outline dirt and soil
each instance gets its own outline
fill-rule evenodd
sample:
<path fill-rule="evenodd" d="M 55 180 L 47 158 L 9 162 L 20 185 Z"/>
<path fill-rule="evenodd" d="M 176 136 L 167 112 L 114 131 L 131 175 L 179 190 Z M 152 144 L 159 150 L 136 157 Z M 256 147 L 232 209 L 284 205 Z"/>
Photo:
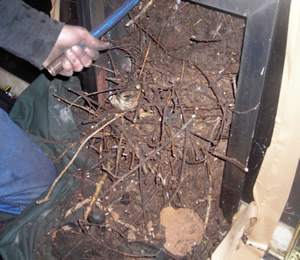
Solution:
<path fill-rule="evenodd" d="M 98 105 L 96 101 L 86 102 L 90 114 L 82 121 L 91 126 L 89 133 L 83 133 L 83 139 L 113 118 L 110 123 L 89 140 L 89 149 L 97 158 L 92 169 L 81 169 L 76 173 L 72 173 L 79 184 L 71 199 L 62 211 L 69 210 L 66 217 L 63 213 L 61 229 L 48 231 L 52 241 L 52 254 L 58 259 L 207 259 L 226 234 L 230 226 L 223 216 L 219 206 L 219 200 L 225 156 L 235 98 L 235 84 L 238 73 L 243 36 L 244 20 L 190 2 L 163 0 L 154 0 L 144 15 L 128 28 L 128 35 L 119 42 L 114 42 L 116 49 L 125 53 L 130 60 L 130 66 L 121 71 L 117 71 L 113 61 L 107 81 L 114 83 L 113 89 L 103 95 L 105 101 Z M 178 223 L 188 223 L 193 220 L 186 233 L 182 231 L 180 240 L 169 239 L 166 234 L 167 225 L 176 230 Z M 176 210 L 187 209 L 186 213 L 181 215 L 184 220 L 172 217 L 162 219 L 161 214 L 168 207 L 172 212 Z M 133 17 L 150 1 L 142 1 L 141 5 L 131 12 L 129 16 Z M 87 219 L 84 218 L 93 195 L 95 200 Z M 178 253 L 175 243 L 182 243 L 187 247 Z M 190 234 L 199 229 L 197 237 L 191 239 Z M 83 92 L 84 100 L 90 100 Z M 95 195 L 96 187 L 100 193 Z"/>

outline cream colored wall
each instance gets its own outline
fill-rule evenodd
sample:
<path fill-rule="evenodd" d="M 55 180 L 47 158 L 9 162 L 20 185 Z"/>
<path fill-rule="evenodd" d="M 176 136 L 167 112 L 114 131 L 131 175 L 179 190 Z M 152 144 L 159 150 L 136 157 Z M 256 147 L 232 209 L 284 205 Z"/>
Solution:
<path fill-rule="evenodd" d="M 12 87 L 11 92 L 12 94 L 18 97 L 28 86 L 30 84 L 21 79 L 17 77 L 12 74 L 1 68 L 0 69 L 0 85 L 1 89 L 3 89 L 8 86 Z"/>
<path fill-rule="evenodd" d="M 52 0 L 52 9 L 50 13 L 51 17 L 52 18 L 59 21 L 60 19 L 60 0 Z"/>

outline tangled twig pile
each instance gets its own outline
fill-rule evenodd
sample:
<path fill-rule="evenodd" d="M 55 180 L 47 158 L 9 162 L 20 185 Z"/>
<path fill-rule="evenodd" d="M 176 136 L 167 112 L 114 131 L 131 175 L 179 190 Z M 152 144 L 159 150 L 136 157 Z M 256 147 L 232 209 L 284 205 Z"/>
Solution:
<path fill-rule="evenodd" d="M 165 241 L 164 230 L 159 220 L 160 212 L 167 207 L 192 209 L 203 221 L 205 238 L 195 251 L 198 256 L 208 254 L 223 237 L 228 226 L 218 208 L 219 195 L 224 160 L 244 169 L 242 165 L 233 158 L 228 158 L 225 154 L 235 95 L 235 79 L 237 75 L 243 23 L 238 19 L 188 3 L 179 3 L 178 8 L 173 8 L 175 1 L 153 1 L 152 5 L 148 4 L 148 9 L 128 29 L 128 35 L 119 42 L 114 42 L 117 50 L 126 53 L 129 65 L 124 71 L 118 72 L 110 53 L 112 68 L 106 69 L 111 75 L 106 79 L 113 84 L 110 89 L 102 93 L 106 100 L 100 104 L 90 97 L 93 94 L 78 93 L 78 99 L 84 99 L 86 103 L 84 107 L 62 100 L 70 106 L 78 106 L 88 114 L 83 123 L 91 127 L 83 136 L 78 152 L 88 145 L 90 152 L 98 157 L 91 169 L 82 169 L 77 177 L 81 182 L 80 196 L 74 194 L 73 207 L 67 212 L 67 216 L 86 206 L 84 215 L 78 219 L 81 229 L 93 239 L 110 250 L 125 257 L 139 257 L 127 243 L 134 241 L 141 241 L 159 246 Z M 96 212 L 106 214 L 106 222 L 99 223 L 91 221 L 91 215 Z M 101 231 L 104 226 L 110 235 L 98 235 Z M 122 250 L 125 242 L 130 250 Z M 139 11 L 136 10 L 131 14 L 133 18 Z M 60 176 L 68 170 L 67 166 Z M 171 12 L 166 17 L 166 10 Z"/>

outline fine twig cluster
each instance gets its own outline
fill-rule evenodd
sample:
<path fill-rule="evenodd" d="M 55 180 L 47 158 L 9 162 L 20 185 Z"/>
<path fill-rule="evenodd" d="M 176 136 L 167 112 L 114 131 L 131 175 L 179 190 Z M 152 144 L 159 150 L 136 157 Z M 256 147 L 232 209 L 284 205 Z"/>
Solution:
<path fill-rule="evenodd" d="M 165 206 L 193 208 L 203 219 L 206 230 L 212 225 L 211 210 L 218 207 L 217 203 L 219 190 L 215 190 L 215 178 L 221 178 L 224 160 L 246 172 L 247 168 L 235 159 L 226 156 L 226 147 L 235 94 L 232 88 L 232 82 L 237 74 L 237 69 L 231 67 L 234 61 L 233 57 L 219 64 L 212 59 L 205 64 L 194 56 L 199 50 L 199 44 L 204 44 L 206 49 L 210 46 L 214 49 L 222 48 L 223 52 L 227 52 L 226 40 L 229 32 L 222 34 L 221 26 L 233 27 L 231 35 L 239 32 L 240 25 L 235 25 L 231 18 L 224 15 L 217 16 L 220 22 L 210 40 L 202 40 L 195 36 L 199 23 L 198 19 L 187 24 L 185 20 L 188 14 L 200 11 L 186 1 L 179 9 L 171 12 L 158 29 L 154 29 L 157 24 L 151 24 L 151 19 L 138 18 L 131 20 L 135 23 L 129 27 L 127 37 L 119 42 L 114 42 L 115 47 L 110 52 L 117 50 L 124 53 L 130 64 L 130 70 L 118 72 L 112 55 L 108 53 L 111 69 L 96 65 L 97 69 L 106 71 L 110 89 L 93 93 L 73 92 L 79 96 L 75 102 L 59 99 L 71 108 L 76 107 L 83 110 L 86 116 L 82 123 L 90 126 L 86 133 L 82 133 L 83 138 L 77 141 L 80 145 L 73 158 L 56 180 L 45 198 L 37 203 L 47 201 L 54 186 L 73 162 L 83 147 L 87 147 L 97 158 L 92 168 L 81 170 L 80 176 L 75 177 L 81 181 L 81 201 L 87 189 L 93 191 L 83 218 L 80 222 L 84 230 L 96 241 L 103 244 L 88 228 L 88 215 L 95 208 L 99 208 L 105 212 L 110 220 L 106 226 L 124 240 L 142 239 L 150 242 L 158 236 L 159 213 Z M 174 26 L 170 27 L 170 23 L 177 23 L 176 33 L 187 36 L 187 45 L 179 46 L 172 41 L 181 41 L 174 37 Z M 98 102 L 90 96 L 101 95 L 104 102 Z M 78 105 L 77 100 L 85 100 L 85 105 Z M 151 18 L 151 6 L 147 12 Z M 137 257 L 134 253 L 126 254 Z M 66 149 L 74 147 L 70 145 Z"/>

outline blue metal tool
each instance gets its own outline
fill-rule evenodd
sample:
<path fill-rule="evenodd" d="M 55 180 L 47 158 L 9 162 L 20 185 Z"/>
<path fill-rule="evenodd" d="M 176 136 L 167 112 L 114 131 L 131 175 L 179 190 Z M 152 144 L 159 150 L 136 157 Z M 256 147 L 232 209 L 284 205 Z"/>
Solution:
<path fill-rule="evenodd" d="M 133 9 L 141 0 L 127 0 L 115 11 L 106 19 L 98 26 L 90 32 L 91 34 L 97 38 L 99 38 L 108 31 L 124 17 L 127 13 Z M 62 60 L 65 56 L 66 55 L 62 54 L 50 64 L 47 68 L 47 69 L 52 76 L 56 76 L 63 68 L 62 67 Z"/>

